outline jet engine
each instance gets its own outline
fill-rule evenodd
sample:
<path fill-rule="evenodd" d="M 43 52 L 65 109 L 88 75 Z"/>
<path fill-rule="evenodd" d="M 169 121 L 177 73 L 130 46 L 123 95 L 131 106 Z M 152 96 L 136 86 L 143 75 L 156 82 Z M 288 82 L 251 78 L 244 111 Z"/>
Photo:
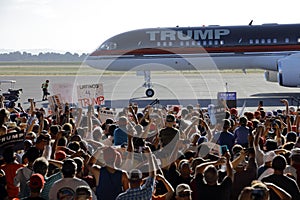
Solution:
<path fill-rule="evenodd" d="M 300 53 L 289 56 L 288 56 L 279 60 L 278 60 L 277 64 L 278 72 L 278 79 L 279 85 L 287 87 L 300 87 Z"/>

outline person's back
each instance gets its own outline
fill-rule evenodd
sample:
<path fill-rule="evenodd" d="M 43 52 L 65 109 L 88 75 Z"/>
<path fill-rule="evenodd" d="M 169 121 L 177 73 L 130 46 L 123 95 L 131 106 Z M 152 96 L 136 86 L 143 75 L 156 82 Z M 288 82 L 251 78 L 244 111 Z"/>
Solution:
<path fill-rule="evenodd" d="M 59 197 L 66 195 L 70 197 L 74 197 L 75 195 L 76 188 L 80 186 L 88 186 L 88 184 L 84 181 L 78 178 L 74 177 L 72 178 L 63 178 L 55 182 L 50 190 L 49 194 L 49 198 L 50 200 L 54 200 L 59 199 Z"/>
<path fill-rule="evenodd" d="M 168 145 L 168 144 L 172 142 L 172 140 L 177 141 L 179 138 L 179 133 L 178 129 L 176 129 L 171 127 L 168 127 L 161 129 L 159 133 L 159 137 L 162 145 L 164 147 Z"/>
<path fill-rule="evenodd" d="M 122 191 L 122 171 L 118 170 L 114 170 L 114 172 L 110 172 L 107 168 L 108 167 L 102 167 L 100 170 L 99 183 L 96 189 L 96 195 L 98 200 L 111 200 L 109 199 L 114 200 Z"/>
<path fill-rule="evenodd" d="M 75 192 L 77 187 L 81 186 L 85 186 L 89 187 L 89 185 L 84 181 L 76 177 L 75 176 L 77 166 L 73 159 L 67 159 L 63 161 L 63 163 L 62 168 L 63 178 L 55 182 L 50 190 L 49 194 L 49 198 L 50 200 L 54 200 L 62 198 L 63 196 L 66 197 L 75 198 Z M 96 197 L 93 193 L 93 198 L 97 199 L 96 198 Z"/>
<path fill-rule="evenodd" d="M 261 182 L 267 182 L 272 183 L 281 188 L 291 195 L 293 200 L 299 200 L 300 198 L 300 193 L 299 188 L 295 180 L 283 174 L 283 172 L 286 167 L 286 160 L 282 155 L 278 155 L 273 159 L 272 164 L 272 168 L 274 169 L 274 173 L 270 175 L 263 178 Z M 274 200 L 278 200 L 280 199 L 271 189 L 270 194 L 270 199 Z"/>
<path fill-rule="evenodd" d="M 227 152 L 223 155 L 227 158 L 226 159 L 223 157 L 216 161 L 206 162 L 201 164 L 197 166 L 196 171 L 196 177 L 192 180 L 191 184 L 193 192 L 193 198 L 197 197 L 202 200 L 229 200 L 232 187 L 233 179 L 233 171 L 229 152 Z M 218 182 L 219 178 L 219 174 L 217 169 L 215 166 L 226 164 L 227 172 L 225 177 L 219 184 Z"/>
<path fill-rule="evenodd" d="M 115 199 L 118 200 L 138 200 L 143 199 L 148 200 L 152 199 L 152 196 L 154 188 L 154 184 L 156 173 L 154 168 L 154 164 L 153 157 L 151 150 L 147 145 L 144 150 L 146 154 L 149 164 L 149 175 L 146 179 L 144 184 L 142 184 L 143 180 L 142 177 L 142 173 L 141 171 L 137 169 L 133 169 L 129 172 L 129 176 L 130 188 L 124 192 L 118 195 L 119 196 Z"/>
<path fill-rule="evenodd" d="M 19 198 L 23 198 L 28 196 L 30 193 L 30 189 L 28 185 L 28 182 L 30 178 L 33 173 L 32 166 L 34 161 L 39 157 L 39 152 L 34 148 L 32 147 L 28 149 L 23 156 L 23 159 L 27 159 L 28 163 L 27 166 L 19 169 L 18 170 L 14 179 L 14 185 L 18 187 L 20 187 Z"/>
<path fill-rule="evenodd" d="M 7 188 L 8 195 L 10 199 L 19 197 L 18 196 L 19 190 L 19 187 L 16 187 L 14 184 L 14 178 L 16 175 L 16 171 L 20 168 L 24 166 L 15 162 L 14 152 L 12 148 L 8 148 L 4 150 L 3 155 L 6 164 L 0 166 L 0 170 L 1 168 L 5 173 Z"/>
<path fill-rule="evenodd" d="M 119 127 L 120 128 L 116 128 L 114 131 L 114 145 L 120 145 L 127 142 L 127 134 L 123 129 Z"/>
<path fill-rule="evenodd" d="M 23 198 L 28 196 L 30 194 L 30 190 L 28 184 L 28 182 L 30 178 L 33 173 L 33 170 L 27 167 L 22 167 L 24 168 L 19 168 L 16 173 L 16 175 L 14 179 L 14 184 L 19 187 L 20 187 L 19 198 Z"/>
<path fill-rule="evenodd" d="M 28 185 L 29 185 L 30 189 L 30 195 L 26 198 L 21 198 L 24 200 L 46 200 L 40 196 L 42 190 L 44 186 L 44 182 L 45 183 L 43 175 L 36 173 L 30 177 L 30 181 Z"/>
<path fill-rule="evenodd" d="M 230 151 L 231 153 L 231 150 L 234 145 L 234 136 L 231 132 L 227 131 L 222 131 L 220 134 L 220 136 L 217 143 L 222 146 L 222 145 L 226 145 L 227 147 Z"/>
<path fill-rule="evenodd" d="M 234 142 L 237 144 L 243 145 L 242 146 L 247 148 L 248 146 L 248 136 L 250 132 L 248 127 L 246 127 L 247 122 L 247 118 L 245 117 L 241 117 L 240 120 L 240 126 L 237 127 L 234 132 L 234 136 L 236 141 Z"/>
<path fill-rule="evenodd" d="M 198 174 L 196 178 L 198 184 L 197 185 L 197 191 L 202 200 L 228 200 L 229 198 L 232 185 L 232 181 L 227 177 L 226 176 L 220 184 L 210 185 L 206 184 L 203 180 L 203 176 L 199 174 Z"/>

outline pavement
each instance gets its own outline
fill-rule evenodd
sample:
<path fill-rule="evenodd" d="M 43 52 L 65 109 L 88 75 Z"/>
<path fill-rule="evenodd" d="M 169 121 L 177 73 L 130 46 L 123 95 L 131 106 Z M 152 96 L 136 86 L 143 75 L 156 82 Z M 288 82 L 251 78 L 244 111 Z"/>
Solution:
<path fill-rule="evenodd" d="M 201 73 L 203 72 L 188 73 L 188 74 L 160 72 L 161 73 L 152 73 L 151 78 L 155 95 L 151 98 L 145 97 L 145 88 L 142 87 L 144 80 L 144 76 L 137 76 L 131 73 L 127 74 L 105 75 L 83 76 L 79 75 L 75 76 L 6 76 L 0 76 L 0 80 L 4 80 L 11 79 L 16 80 L 15 89 L 22 88 L 23 90 L 19 101 L 27 105 L 29 98 L 34 98 L 37 104 L 47 108 L 49 103 L 46 101 L 41 101 L 42 97 L 41 85 L 46 79 L 50 80 L 49 92 L 53 94 L 54 85 L 64 85 L 73 86 L 68 88 L 69 94 L 73 96 L 72 99 L 77 99 L 74 97 L 77 85 L 88 84 L 103 83 L 105 102 L 105 106 L 113 108 L 121 108 L 127 106 L 129 102 L 137 102 L 141 108 L 157 99 L 161 105 L 181 105 L 185 106 L 189 104 L 196 105 L 198 102 L 202 107 L 206 107 L 210 104 L 216 102 L 218 92 L 236 92 L 236 101 L 237 107 L 255 108 L 259 101 L 263 101 L 264 107 L 275 108 L 284 108 L 279 99 L 285 98 L 289 100 L 290 105 L 299 106 L 300 92 L 300 88 L 293 88 L 281 87 L 277 83 L 265 82 L 263 73 L 253 73 L 225 72 L 221 73 L 209 72 Z M 7 90 L 6 85 L 0 85 L 2 92 Z"/>

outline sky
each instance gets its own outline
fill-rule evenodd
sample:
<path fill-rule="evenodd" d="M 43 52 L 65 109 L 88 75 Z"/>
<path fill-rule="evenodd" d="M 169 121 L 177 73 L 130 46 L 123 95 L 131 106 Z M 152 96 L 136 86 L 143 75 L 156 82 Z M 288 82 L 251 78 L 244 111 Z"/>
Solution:
<path fill-rule="evenodd" d="M 254 20 L 253 24 L 274 23 L 286 24 L 291 23 L 300 23 L 300 1 L 296 0 L 279 1 L 263 0 L 254 0 L 248 1 L 236 0 L 165 0 L 65 0 L 0 0 L 0 52 L 19 51 L 27 51 L 33 53 L 40 51 L 83 53 L 90 53 L 107 39 L 117 34 L 135 29 L 146 28 L 183 26 L 226 25 L 246 25 L 252 20 Z"/>

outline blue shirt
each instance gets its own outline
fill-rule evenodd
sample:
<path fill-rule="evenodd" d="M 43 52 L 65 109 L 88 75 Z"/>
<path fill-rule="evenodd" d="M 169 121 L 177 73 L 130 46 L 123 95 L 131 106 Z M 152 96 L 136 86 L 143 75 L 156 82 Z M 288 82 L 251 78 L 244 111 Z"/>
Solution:
<path fill-rule="evenodd" d="M 249 128 L 245 126 L 240 126 L 236 128 L 234 132 L 235 142 L 237 144 L 243 145 L 248 144 L 248 138 L 249 132 Z"/>
<path fill-rule="evenodd" d="M 217 144 L 222 145 L 220 146 L 225 145 L 227 145 L 228 150 L 231 152 L 232 152 L 232 147 L 233 147 L 235 143 L 234 136 L 231 132 L 226 132 L 224 131 L 220 133 L 219 136 L 218 141 L 217 139 Z"/>
<path fill-rule="evenodd" d="M 152 177 L 148 177 L 143 185 L 137 188 L 130 188 L 123 193 L 119 194 L 116 200 L 151 200 L 152 198 L 152 193 L 154 189 L 154 178 Z"/>
<path fill-rule="evenodd" d="M 127 133 L 120 128 L 116 128 L 114 131 L 114 145 L 120 145 L 126 142 L 127 144 Z"/>

